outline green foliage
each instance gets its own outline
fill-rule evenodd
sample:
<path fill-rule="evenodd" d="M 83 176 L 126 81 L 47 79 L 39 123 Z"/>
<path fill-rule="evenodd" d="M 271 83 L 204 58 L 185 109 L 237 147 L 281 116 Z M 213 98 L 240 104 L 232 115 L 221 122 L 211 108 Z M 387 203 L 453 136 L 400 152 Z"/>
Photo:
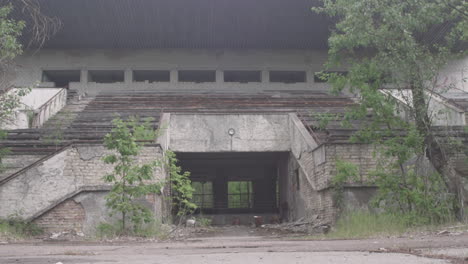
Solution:
<path fill-rule="evenodd" d="M 436 173 L 417 174 L 414 169 L 410 169 L 404 174 L 391 174 L 378 170 L 371 172 L 371 176 L 379 190 L 373 202 L 374 206 L 384 208 L 386 212 L 397 214 L 404 214 L 406 220 L 409 225 L 416 225 L 439 224 L 454 220 L 453 207 L 453 195 L 448 193 L 440 175 Z"/>
<path fill-rule="evenodd" d="M 355 120 L 361 120 L 361 129 L 350 138 L 354 142 L 374 144 L 376 148 L 376 157 L 379 161 L 379 168 L 371 175 L 379 188 L 379 197 L 387 199 L 383 204 L 389 211 L 420 216 L 431 222 L 443 221 L 444 215 L 458 210 L 459 206 L 450 202 L 459 187 L 449 182 L 456 182 L 453 175 L 446 174 L 448 163 L 445 157 L 443 147 L 435 138 L 431 131 L 432 122 L 426 90 L 438 90 L 451 88 L 441 86 L 437 79 L 440 70 L 453 57 L 467 54 L 457 50 L 459 44 L 467 41 L 467 3 L 460 0 L 439 1 L 435 0 L 426 1 L 414 0 L 403 1 L 383 0 L 322 0 L 323 6 L 312 9 L 319 13 L 323 13 L 335 18 L 337 22 L 329 40 L 329 59 L 326 70 L 348 65 L 348 75 L 330 73 L 326 77 L 336 94 L 348 90 L 358 96 L 360 103 L 353 106 L 345 113 L 343 123 L 348 124 Z M 413 158 L 427 156 L 439 174 L 420 172 L 419 168 L 408 168 L 407 163 Z M 410 94 L 399 99 L 392 95 L 396 92 Z M 392 90 L 381 90 L 387 86 Z M 433 32 L 431 36 L 426 32 Z"/>
<path fill-rule="evenodd" d="M 35 224 L 31 222 L 26 221 L 20 217 L 16 215 L 12 215 L 6 219 L 0 219 L 0 238 L 13 239 L 26 238 L 41 235 L 43 232 L 43 230 Z"/>
<path fill-rule="evenodd" d="M 19 40 L 21 33 L 25 26 L 25 21 L 16 21 L 8 17 L 13 9 L 12 5 L 10 4 L 4 6 L 0 7 L 0 39 L 3 41 L 0 41 L 0 62 L 11 60 L 22 53 L 22 46 Z"/>
<path fill-rule="evenodd" d="M 353 183 L 359 180 L 359 170 L 358 166 L 350 162 L 343 161 L 338 159 L 335 164 L 336 168 L 336 173 L 333 177 L 331 183 L 334 193 L 334 199 L 336 207 L 342 209 L 343 203 L 343 196 L 344 188 L 347 183 Z"/>
<path fill-rule="evenodd" d="M 178 165 L 178 161 L 175 154 L 171 151 L 166 151 L 166 157 L 167 167 L 169 171 L 170 180 L 172 195 L 173 213 L 178 216 L 181 221 L 183 217 L 192 213 L 197 208 L 196 204 L 192 202 L 193 194 L 195 190 L 192 186 L 190 178 L 190 173 L 186 171 L 182 173 L 182 168 Z"/>
<path fill-rule="evenodd" d="M 29 88 L 20 88 L 22 89 L 17 89 L 2 93 L 0 90 L 0 140 L 5 139 L 7 135 L 7 133 L 1 129 L 5 125 L 11 122 L 11 118 L 14 117 L 15 110 L 19 108 L 21 105 L 20 99 L 32 90 Z M 4 147 L 0 147 L 0 172 L 4 170 L 4 166 L 2 162 L 3 158 L 9 153 L 9 149 Z"/>
<path fill-rule="evenodd" d="M 148 135 L 155 135 L 155 132 L 145 131 L 148 127 L 148 123 L 139 123 L 137 118 L 133 118 L 129 121 L 124 121 L 118 118 L 113 120 L 114 129 L 104 137 L 104 144 L 106 148 L 116 153 L 107 155 L 103 159 L 104 163 L 114 165 L 114 171 L 103 177 L 105 181 L 113 184 L 112 189 L 106 197 L 106 204 L 111 210 L 112 214 L 121 213 L 121 218 L 122 230 L 126 232 L 126 221 L 128 217 L 133 224 L 134 231 L 138 230 L 144 223 L 149 223 L 154 220 L 150 209 L 135 201 L 139 198 L 152 194 L 161 194 L 162 182 L 155 183 L 153 179 L 153 174 L 156 167 L 160 167 L 160 162 L 156 160 L 146 164 L 139 164 L 136 160 L 141 148 L 141 144 L 136 141 L 142 139 L 146 139 Z"/>
<path fill-rule="evenodd" d="M 170 226 L 163 224 L 159 221 L 154 221 L 150 223 L 137 230 L 135 234 L 140 237 L 151 238 L 155 238 L 160 240 L 164 240 L 168 239 L 171 231 Z"/>
<path fill-rule="evenodd" d="M 5 167 L 3 163 L 3 158 L 7 155 L 9 154 L 10 150 L 8 148 L 0 147 L 0 173 L 4 171 L 5 169 Z M 7 135 L 8 134 L 4 131 L 0 130 L 0 140 L 5 139 Z"/>
<path fill-rule="evenodd" d="M 169 226 L 165 225 L 158 221 L 152 221 L 148 223 L 135 230 L 122 230 L 122 223 L 112 224 L 103 222 L 99 223 L 96 229 L 96 237 L 100 239 L 112 239 L 118 237 L 122 235 L 129 235 L 141 237 L 146 238 L 155 238 L 160 240 L 164 240 L 169 238 L 170 232 Z"/>
<path fill-rule="evenodd" d="M 23 48 L 19 40 L 21 33 L 25 26 L 25 22 L 13 20 L 9 16 L 13 9 L 13 5 L 10 4 L 0 7 L 0 69 L 3 73 L 7 72 L 10 62 L 17 56 L 21 54 Z M 5 133 L 1 131 L 1 127 L 8 123 L 14 112 L 20 105 L 20 97 L 24 96 L 30 89 L 19 89 L 6 92 L 10 86 L 5 87 L 0 87 L 0 140 L 6 137 Z M 2 159 L 8 152 L 8 149 L 0 147 L 0 172 L 3 168 Z"/>
<path fill-rule="evenodd" d="M 340 117 L 338 114 L 330 113 L 312 113 L 314 117 L 318 120 L 318 128 L 323 130 L 327 128 L 328 124 L 332 121 L 336 121 L 340 119 Z"/>
<path fill-rule="evenodd" d="M 120 225 L 114 225 L 107 223 L 99 223 L 97 227 L 96 228 L 96 236 L 100 239 L 110 239 L 119 236 L 121 233 L 122 235 L 122 226 Z"/>
<path fill-rule="evenodd" d="M 212 219 L 210 218 L 203 217 L 199 217 L 196 219 L 196 223 L 197 222 L 199 226 L 204 227 L 210 227 L 212 224 Z"/>
<path fill-rule="evenodd" d="M 380 214 L 372 213 L 368 211 L 359 211 L 346 211 L 338 220 L 332 231 L 325 236 L 328 238 L 363 238 L 386 235 L 400 235 L 404 233 L 408 230 L 409 226 L 406 221 L 406 217 L 401 214 L 382 213 Z"/>

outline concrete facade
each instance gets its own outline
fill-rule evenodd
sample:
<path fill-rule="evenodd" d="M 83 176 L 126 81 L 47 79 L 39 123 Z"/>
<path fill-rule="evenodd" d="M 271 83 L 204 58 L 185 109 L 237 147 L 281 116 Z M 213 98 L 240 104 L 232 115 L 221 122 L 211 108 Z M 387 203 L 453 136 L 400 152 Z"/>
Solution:
<path fill-rule="evenodd" d="M 169 141 L 169 147 L 172 151 L 179 152 L 257 152 L 280 151 L 289 151 L 290 145 L 288 123 L 289 116 L 286 114 L 281 115 L 267 114 L 190 114 L 170 114 L 168 129 Z M 228 133 L 232 131 L 232 136 Z"/>
<path fill-rule="evenodd" d="M 42 50 L 36 53 L 23 55 L 17 59 L 19 67 L 13 84 L 18 87 L 28 87 L 42 81 L 42 70 L 81 70 L 81 82 L 70 82 L 70 89 L 77 89 L 82 93 L 95 94 L 99 91 L 161 89 L 195 89 L 237 91 L 247 91 L 285 89 L 315 89 L 319 91 L 326 91 L 327 85 L 320 83 L 314 83 L 314 73 L 323 70 L 323 65 L 327 56 L 326 51 L 306 50 L 224 50 L 155 49 L 151 50 Z M 178 70 L 216 70 L 216 82 L 198 83 L 177 82 Z M 254 70 L 261 71 L 261 82 L 239 83 L 223 82 L 223 70 Z M 132 70 L 170 70 L 170 82 L 149 83 L 145 82 L 133 82 Z M 269 70 L 292 71 L 306 71 L 306 83 L 269 83 L 268 72 Z M 119 70 L 124 71 L 124 82 L 116 83 L 100 83 L 88 82 L 88 70 Z M 43 83 L 39 86 L 49 86 L 53 83 Z"/>
<path fill-rule="evenodd" d="M 112 171 L 113 167 L 103 163 L 102 157 L 110 152 L 100 145 L 77 145 L 68 147 L 57 153 L 39 161 L 3 180 L 0 184 L 0 218 L 6 218 L 12 215 L 17 215 L 26 219 L 34 220 L 45 227 L 50 227 L 63 225 L 80 227 L 81 231 L 90 234 L 101 220 L 109 219 L 104 197 L 106 192 L 110 189 L 110 185 L 102 180 L 103 176 Z M 162 157 L 161 149 L 157 145 L 143 147 L 139 156 L 137 162 L 143 164 Z M 147 197 L 144 202 L 156 213 L 156 217 L 161 218 L 161 212 L 165 202 L 162 197 Z M 84 216 L 76 212 L 70 214 L 77 215 L 76 220 L 81 223 L 72 223 L 73 218 L 55 218 L 50 215 L 64 215 L 60 213 L 66 211 L 71 212 L 77 208 L 83 208 Z M 155 181 L 165 179 L 163 168 L 158 168 L 155 172 Z M 71 200 L 80 205 L 70 206 Z M 63 219 L 68 219 L 65 224 Z"/>
<path fill-rule="evenodd" d="M 335 164 L 338 159 L 355 163 L 361 168 L 361 179 L 357 182 L 350 182 L 346 192 L 347 199 L 344 205 L 348 208 L 363 208 L 371 198 L 374 189 L 366 193 L 366 171 L 375 167 L 375 160 L 372 155 L 372 148 L 368 145 L 343 143 L 339 144 L 320 144 L 314 140 L 295 114 L 274 115 L 270 114 L 235 115 L 227 114 L 164 114 L 162 121 L 163 126 L 168 128 L 163 130 L 161 145 L 176 152 L 267 152 L 271 151 L 290 152 L 289 158 L 278 166 L 280 197 L 281 204 L 279 209 L 284 221 L 294 221 L 300 219 L 312 219 L 318 215 L 321 220 L 328 223 L 334 223 L 338 211 L 331 186 L 332 177 L 336 174 Z M 234 129 L 237 133 L 231 138 L 228 133 L 229 129 Z M 227 222 L 218 216 L 212 216 L 218 222 Z"/>

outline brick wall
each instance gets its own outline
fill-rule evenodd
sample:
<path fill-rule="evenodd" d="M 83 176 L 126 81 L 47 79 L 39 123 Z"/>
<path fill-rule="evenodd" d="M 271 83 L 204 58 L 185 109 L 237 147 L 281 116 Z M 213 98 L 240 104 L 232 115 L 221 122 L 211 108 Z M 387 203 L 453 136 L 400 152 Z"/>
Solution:
<path fill-rule="evenodd" d="M 331 181 L 336 172 L 336 160 L 338 159 L 356 164 L 360 170 L 360 181 L 365 184 L 368 171 L 376 167 L 376 159 L 373 155 L 373 146 L 362 144 L 351 144 L 341 143 L 339 144 L 327 144 L 319 147 L 310 152 L 303 152 L 298 160 L 291 155 L 288 169 L 289 189 L 290 194 L 288 198 L 288 204 L 290 204 L 290 220 L 296 220 L 303 217 L 308 218 L 318 215 L 322 221 L 333 223 L 336 219 L 338 211 L 334 199 L 334 192 L 331 188 Z M 294 174 L 296 169 L 299 171 L 300 189 L 293 188 L 297 185 Z M 354 189 L 351 188 L 346 190 L 352 195 Z M 364 190 L 357 185 L 356 190 L 361 192 Z M 372 192 L 373 188 L 368 190 Z"/>
<path fill-rule="evenodd" d="M 34 219 L 34 223 L 41 227 L 48 232 L 69 231 L 82 232 L 85 218 L 86 217 L 84 208 L 81 204 L 76 202 L 72 199 L 68 199 L 35 220 Z"/>

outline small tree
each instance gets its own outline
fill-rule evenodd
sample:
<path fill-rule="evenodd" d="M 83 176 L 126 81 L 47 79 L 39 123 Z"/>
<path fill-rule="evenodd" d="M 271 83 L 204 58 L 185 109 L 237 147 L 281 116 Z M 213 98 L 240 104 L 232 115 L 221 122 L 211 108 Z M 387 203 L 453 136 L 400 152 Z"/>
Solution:
<path fill-rule="evenodd" d="M 149 194 L 161 194 L 162 183 L 153 181 L 154 168 L 162 166 L 159 160 L 155 160 L 145 164 L 138 164 L 136 157 L 139 155 L 142 145 L 138 140 L 154 140 L 156 135 L 155 131 L 151 127 L 149 121 L 142 123 L 135 118 L 125 121 L 118 118 L 113 120 L 114 129 L 104 137 L 104 144 L 107 149 L 115 151 L 117 153 L 106 155 L 103 159 L 105 163 L 114 165 L 114 169 L 112 173 L 104 176 L 104 180 L 113 185 L 111 190 L 106 197 L 106 204 L 111 210 L 111 215 L 118 213 L 121 215 L 121 228 L 124 233 L 126 229 L 126 222 L 129 217 L 136 232 L 142 223 L 150 223 L 153 219 L 153 214 L 149 209 L 135 200 Z"/>
<path fill-rule="evenodd" d="M 191 184 L 190 176 L 190 172 L 182 171 L 182 168 L 178 165 L 178 161 L 175 154 L 171 151 L 166 151 L 166 155 L 167 159 L 166 162 L 166 166 L 169 171 L 170 181 L 172 193 L 172 202 L 173 208 L 173 213 L 179 217 L 179 221 L 182 221 L 183 217 L 192 213 L 197 208 L 196 204 L 192 202 L 193 195 L 194 189 Z"/>

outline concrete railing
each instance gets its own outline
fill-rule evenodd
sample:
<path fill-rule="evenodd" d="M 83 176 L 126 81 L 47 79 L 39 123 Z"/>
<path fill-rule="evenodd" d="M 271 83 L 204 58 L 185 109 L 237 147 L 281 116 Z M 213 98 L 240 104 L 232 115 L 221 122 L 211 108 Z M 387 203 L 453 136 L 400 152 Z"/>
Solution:
<path fill-rule="evenodd" d="M 452 104 L 445 98 L 437 93 L 426 90 L 428 108 L 429 112 L 429 116 L 434 126 L 462 126 L 466 125 L 466 114 L 464 110 Z M 381 93 L 391 96 L 396 99 L 397 103 L 398 113 L 401 118 L 407 121 L 414 121 L 411 115 L 412 107 L 412 96 L 410 90 L 394 90 L 388 89 L 386 90 L 381 90 Z"/>
<path fill-rule="evenodd" d="M 313 190 L 318 190 L 317 181 L 314 177 L 314 169 L 317 165 L 322 164 L 326 161 L 326 159 L 324 151 L 324 147 L 319 144 L 312 136 L 303 123 L 296 114 L 289 114 L 290 125 L 289 132 L 290 130 L 291 146 L 291 152 L 294 157 L 301 168 L 304 175 Z"/>
<path fill-rule="evenodd" d="M 33 88 L 30 92 L 23 96 L 20 96 L 20 105 L 9 118 L 9 122 L 2 125 L 2 129 L 10 130 L 15 129 L 37 128 L 41 126 L 52 116 L 62 109 L 66 105 L 67 97 L 67 90 L 63 88 Z M 22 88 L 14 88 L 13 91 L 18 89 Z"/>
<path fill-rule="evenodd" d="M 38 108 L 34 110 L 34 116 L 31 123 L 31 128 L 38 128 L 42 126 L 50 117 L 54 115 L 62 109 L 66 105 L 67 97 L 67 89 L 60 89 L 56 94 Z"/>

